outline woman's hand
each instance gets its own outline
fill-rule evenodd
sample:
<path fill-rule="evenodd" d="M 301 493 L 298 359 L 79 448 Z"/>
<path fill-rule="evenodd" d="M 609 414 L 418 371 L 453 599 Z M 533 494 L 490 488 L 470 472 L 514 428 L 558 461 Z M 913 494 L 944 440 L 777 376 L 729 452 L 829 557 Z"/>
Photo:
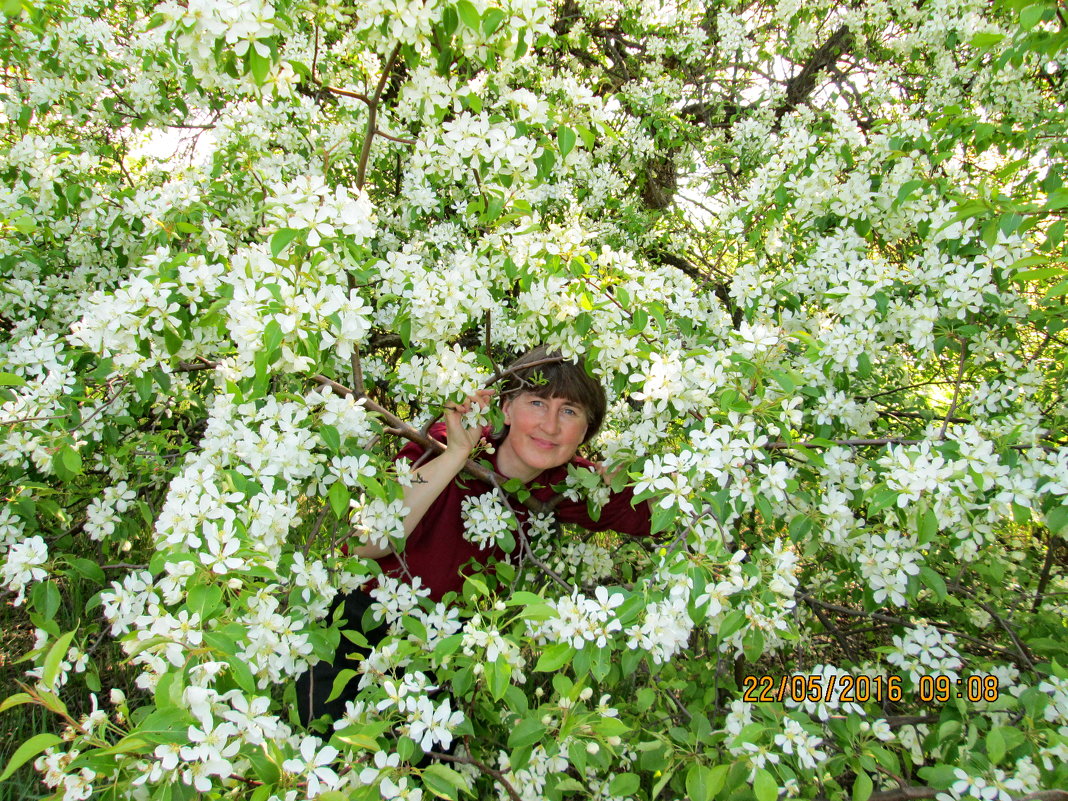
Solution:
<path fill-rule="evenodd" d="M 463 455 L 465 460 L 478 444 L 482 437 L 482 430 L 480 426 L 466 427 L 463 422 L 463 418 L 471 409 L 473 404 L 477 404 L 479 408 L 486 409 L 494 393 L 492 389 L 483 389 L 470 396 L 461 404 L 446 404 L 444 413 L 447 433 L 446 452 L 451 451 Z"/>

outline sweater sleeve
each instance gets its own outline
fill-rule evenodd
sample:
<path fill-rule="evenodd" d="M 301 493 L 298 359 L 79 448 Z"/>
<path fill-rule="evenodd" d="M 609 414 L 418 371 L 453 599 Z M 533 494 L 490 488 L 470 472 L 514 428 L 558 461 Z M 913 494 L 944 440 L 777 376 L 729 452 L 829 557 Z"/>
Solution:
<path fill-rule="evenodd" d="M 413 441 L 408 440 L 405 444 L 398 452 L 394 458 L 394 462 L 403 459 L 415 464 L 426 451 L 423 446 Z M 444 444 L 446 439 L 446 428 L 444 423 L 436 423 L 428 430 L 428 436 Z"/>
<path fill-rule="evenodd" d="M 608 501 L 603 506 L 598 520 L 594 521 L 589 515 L 586 502 L 565 499 L 557 506 L 557 517 L 564 522 L 577 524 L 590 531 L 601 531 L 610 530 L 636 537 L 645 537 L 651 534 L 651 510 L 647 500 L 634 505 L 634 493 L 629 487 L 620 492 L 611 494 Z"/>

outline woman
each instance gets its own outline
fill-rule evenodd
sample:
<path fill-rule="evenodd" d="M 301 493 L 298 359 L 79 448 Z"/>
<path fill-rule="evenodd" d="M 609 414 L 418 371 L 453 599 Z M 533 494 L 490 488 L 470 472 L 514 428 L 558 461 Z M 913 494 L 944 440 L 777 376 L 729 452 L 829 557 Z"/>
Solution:
<path fill-rule="evenodd" d="M 419 577 L 435 602 L 449 592 L 461 592 L 464 580 L 463 567 L 472 561 L 484 565 L 507 556 L 498 546 L 483 548 L 465 538 L 461 510 L 464 499 L 496 491 L 492 486 L 471 477 L 459 478 L 464 465 L 478 444 L 487 438 L 495 447 L 485 456 L 499 475 L 525 483 L 532 496 L 546 502 L 557 494 L 553 487 L 565 482 L 568 464 L 597 469 L 595 464 L 576 455 L 578 447 L 592 439 L 602 424 L 607 406 L 603 388 L 579 364 L 568 362 L 541 346 L 512 363 L 501 394 L 506 428 L 494 438 L 487 429 L 464 427 L 463 417 L 475 403 L 484 407 L 491 401 L 492 390 L 482 390 L 462 404 L 447 407 L 444 422 L 431 427 L 429 434 L 446 445 L 444 452 L 423 463 L 424 448 L 409 442 L 396 457 L 420 465 L 414 469 L 411 486 L 405 489 L 404 502 L 409 511 L 404 523 L 405 541 L 402 554 L 367 544 L 354 553 L 378 560 L 383 572 L 396 578 Z M 650 514 L 647 502 L 632 506 L 633 495 L 629 490 L 611 495 L 596 521 L 589 516 L 585 502 L 563 499 L 553 508 L 556 519 L 595 531 L 612 530 L 640 537 L 650 533 Z M 335 718 L 343 713 L 345 696 L 325 704 L 336 673 L 345 667 L 345 659 L 335 658 L 335 666 L 320 662 L 297 682 L 301 718 L 306 722 L 309 709 L 316 718 L 325 713 Z M 357 626 L 371 601 L 362 591 L 344 598 L 345 616 L 350 626 Z M 384 625 L 366 635 L 373 646 L 385 634 Z M 517 503 L 512 505 L 521 524 L 525 523 L 528 511 Z"/>

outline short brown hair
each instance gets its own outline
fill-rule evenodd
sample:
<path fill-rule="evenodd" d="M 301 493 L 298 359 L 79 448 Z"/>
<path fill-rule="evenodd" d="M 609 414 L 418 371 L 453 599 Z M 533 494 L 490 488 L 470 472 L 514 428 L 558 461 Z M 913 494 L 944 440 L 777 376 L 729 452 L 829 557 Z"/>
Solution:
<path fill-rule="evenodd" d="M 587 417 L 587 429 L 582 444 L 586 443 L 596 435 L 602 424 L 607 410 L 607 400 L 601 384 L 587 373 L 584 362 L 565 361 L 559 351 L 551 351 L 545 344 L 531 350 L 511 363 L 508 368 L 511 372 L 503 379 L 500 397 L 505 400 L 526 391 L 542 398 L 563 398 L 582 407 Z M 507 426 L 501 436 L 507 436 Z"/>

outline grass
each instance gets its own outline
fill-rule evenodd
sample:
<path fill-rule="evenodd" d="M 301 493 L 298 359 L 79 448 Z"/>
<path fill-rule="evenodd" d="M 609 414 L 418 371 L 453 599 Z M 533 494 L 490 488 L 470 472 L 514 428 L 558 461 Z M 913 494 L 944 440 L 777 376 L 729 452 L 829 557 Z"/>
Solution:
<path fill-rule="evenodd" d="M 0 681 L 4 698 L 18 691 L 18 682 L 25 680 L 24 673 L 28 665 L 17 661 L 33 646 L 33 629 L 23 607 L 14 607 L 8 602 L 0 606 Z M 55 723 L 43 708 L 27 704 L 12 708 L 0 714 L 0 765 L 6 766 L 11 756 L 21 744 L 37 733 L 55 730 Z M 26 764 L 8 779 L 0 783 L 0 801 L 19 801 L 42 798 L 50 794 L 31 764 Z"/>

